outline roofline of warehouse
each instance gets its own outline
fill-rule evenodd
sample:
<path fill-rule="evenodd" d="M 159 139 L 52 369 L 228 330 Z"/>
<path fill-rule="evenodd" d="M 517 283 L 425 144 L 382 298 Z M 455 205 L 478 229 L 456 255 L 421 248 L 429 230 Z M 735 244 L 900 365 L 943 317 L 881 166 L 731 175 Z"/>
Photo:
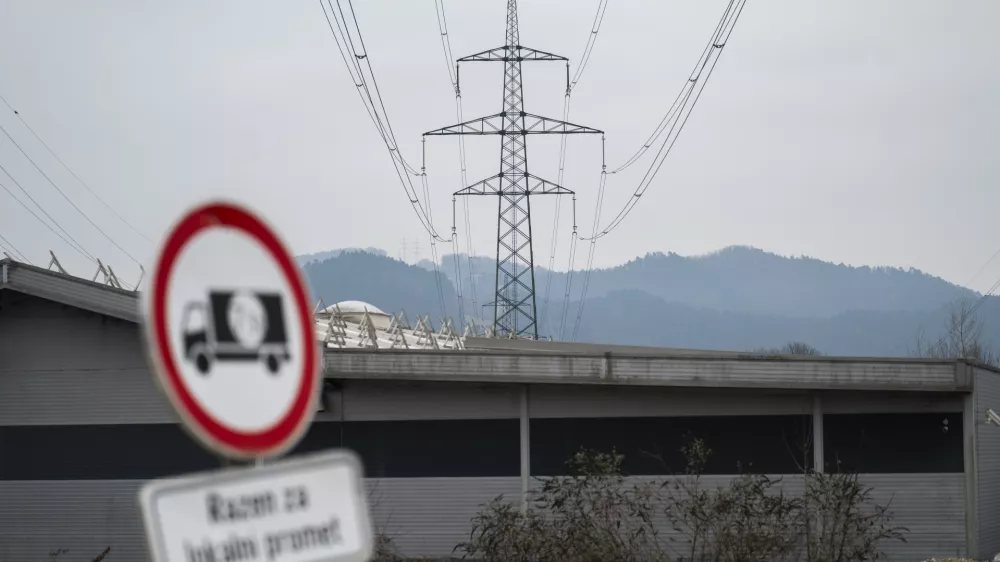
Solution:
<path fill-rule="evenodd" d="M 469 382 L 604 384 L 722 388 L 839 389 L 921 391 L 970 391 L 973 385 L 969 367 L 976 367 L 1000 373 L 999 369 L 972 360 L 952 359 L 765 355 L 753 353 L 480 338 L 466 338 L 466 350 L 379 350 L 326 349 L 323 357 L 326 377 L 345 379 L 376 379 Z M 8 259 L 0 259 L 0 287 L 137 324 L 140 320 L 138 293 Z"/>
<path fill-rule="evenodd" d="M 11 289 L 18 292 L 130 322 L 138 323 L 140 319 L 139 300 L 137 292 L 122 289 L 90 280 L 5 258 L 0 260 L 0 289 Z"/>
<path fill-rule="evenodd" d="M 327 350 L 324 356 L 324 376 L 333 379 L 352 379 L 486 383 L 565 384 L 804 390 L 870 390 L 920 392 L 970 392 L 973 387 L 972 365 L 998 371 L 973 361 L 944 359 L 904 358 L 802 357 L 703 352 L 699 355 L 666 351 L 659 354 L 615 353 L 612 346 L 593 345 L 594 349 L 608 349 L 604 352 L 570 353 L 466 350 L 462 352 L 423 350 Z"/>

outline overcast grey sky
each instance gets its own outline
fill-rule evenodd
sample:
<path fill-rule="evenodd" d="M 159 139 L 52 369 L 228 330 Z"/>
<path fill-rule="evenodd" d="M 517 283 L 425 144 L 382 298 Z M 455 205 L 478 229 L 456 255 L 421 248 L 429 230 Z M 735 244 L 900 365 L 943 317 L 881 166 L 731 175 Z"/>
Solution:
<path fill-rule="evenodd" d="M 735 33 L 685 130 L 652 187 L 621 227 L 597 245 L 596 266 L 614 265 L 654 250 L 696 255 L 734 244 L 852 264 L 914 267 L 965 284 L 1000 246 L 1000 109 L 1000 40 L 992 29 L 1000 14 L 1000 2 L 913 0 L 749 0 Z M 96 192 L 155 241 L 186 207 L 212 196 L 235 198 L 263 211 L 299 254 L 348 246 L 378 246 L 397 256 L 404 238 L 428 252 L 428 243 L 338 54 L 317 1 L 81 1 L 14 0 L 0 3 L 0 93 Z M 592 59 L 573 97 L 570 120 L 607 131 L 608 163 L 619 163 L 640 146 L 673 100 L 724 8 L 725 0 L 611 0 Z M 433 0 L 354 0 L 360 24 L 392 124 L 407 160 L 419 163 L 421 132 L 454 123 L 454 100 L 441 50 Z M 598 1 L 525 0 L 520 3 L 521 44 L 579 59 Z M 134 282 L 138 269 L 70 207 L 2 136 L 0 162 L 81 245 Z M 5 107 L 0 122 L 80 208 L 136 258 L 148 263 L 154 247 L 122 225 L 54 162 Z M 454 55 L 459 56 L 504 44 L 504 0 L 445 0 Z M 35 262 L 45 262 L 50 247 L 74 273 L 93 268 L 0 190 L 0 233 Z M 582 135 L 569 140 L 565 185 L 579 193 L 579 227 L 589 233 L 599 176 L 600 141 Z M 450 193 L 460 188 L 456 140 L 437 137 L 428 141 L 428 167 L 436 228 L 450 232 Z M 525 105 L 528 112 L 560 117 L 565 74 L 559 63 L 525 65 Z M 502 66 L 482 64 L 461 71 L 466 119 L 501 110 Z M 496 201 L 472 199 L 474 251 L 488 256 L 495 251 Z M 467 140 L 470 181 L 498 172 L 498 137 Z M 529 139 L 529 168 L 544 178 L 557 177 L 558 137 Z M 537 197 L 533 202 L 536 263 L 546 265 L 555 204 Z M 610 217 L 626 202 L 646 168 L 642 163 L 609 180 L 604 217 Z M 564 211 L 556 267 L 565 270 L 571 220 Z M 983 291 L 1000 277 L 999 258 L 970 285 Z M 0 182 L 22 195 L 2 173 Z"/>

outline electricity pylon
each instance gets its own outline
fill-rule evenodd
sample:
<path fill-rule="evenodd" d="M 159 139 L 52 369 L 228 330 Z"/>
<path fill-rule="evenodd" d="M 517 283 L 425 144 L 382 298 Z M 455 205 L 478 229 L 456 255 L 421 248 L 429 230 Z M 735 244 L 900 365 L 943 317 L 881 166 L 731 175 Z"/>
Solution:
<path fill-rule="evenodd" d="M 567 195 L 575 192 L 527 172 L 526 135 L 541 134 L 603 134 L 600 130 L 526 113 L 523 106 L 521 67 L 522 61 L 565 61 L 567 68 L 567 83 L 569 75 L 569 63 L 567 57 L 520 46 L 516 0 L 507 0 L 506 45 L 461 58 L 456 62 L 504 62 L 503 112 L 431 131 L 424 135 L 500 135 L 502 140 L 500 173 L 453 193 L 457 196 L 484 195 L 498 197 L 498 224 L 494 313 L 494 334 L 498 337 L 525 337 L 538 338 L 530 202 L 531 195 Z"/>

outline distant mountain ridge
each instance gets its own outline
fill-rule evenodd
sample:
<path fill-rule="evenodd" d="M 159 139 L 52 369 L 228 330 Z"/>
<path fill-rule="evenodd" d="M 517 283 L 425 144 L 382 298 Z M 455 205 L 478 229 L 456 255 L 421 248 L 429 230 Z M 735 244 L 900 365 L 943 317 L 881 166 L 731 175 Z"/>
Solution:
<path fill-rule="evenodd" d="M 932 310 L 963 296 L 976 297 L 975 292 L 915 269 L 839 265 L 807 257 L 785 257 L 746 246 L 733 246 L 702 256 L 683 256 L 673 253 L 652 253 L 612 268 L 592 270 L 587 298 L 594 298 L 625 290 L 642 291 L 670 302 L 724 311 L 769 314 L 793 317 L 829 317 L 839 313 L 856 310 L 883 311 Z M 536 293 L 543 294 L 548 285 L 550 300 L 564 294 L 567 274 L 536 267 Z M 477 257 L 476 271 L 492 271 L 494 261 Z M 454 268 L 450 266 L 453 256 L 446 256 L 443 271 L 454 283 Z M 461 266 L 466 267 L 466 256 L 458 256 Z M 492 282 L 483 295 L 491 298 Z M 468 274 L 463 272 L 463 286 L 468 286 Z M 582 272 L 575 272 L 575 279 L 582 279 Z M 575 291 L 571 298 L 580 298 Z"/>
<path fill-rule="evenodd" d="M 356 253 L 360 252 L 365 253 L 382 256 L 387 256 L 386 251 L 373 247 L 366 248 L 346 248 L 306 254 L 299 256 L 295 256 L 298 263 L 303 266 L 309 263 L 324 261 L 338 256 L 344 253 Z"/>
<path fill-rule="evenodd" d="M 580 341 L 743 351 L 759 347 L 776 347 L 793 340 L 804 341 L 826 353 L 844 355 L 907 355 L 921 328 L 929 338 L 941 333 L 950 304 L 961 298 L 980 298 L 977 293 L 915 269 L 844 266 L 806 257 L 784 257 L 754 248 L 736 246 L 701 256 L 686 257 L 671 253 L 652 253 L 616 267 L 593 270 L 577 336 Z M 445 255 L 435 274 L 432 262 L 412 265 L 387 257 L 385 253 L 329 251 L 330 259 L 308 259 L 304 269 L 314 294 L 328 303 L 344 300 L 365 300 L 387 311 L 406 310 L 412 321 L 415 314 L 430 314 L 435 321 L 448 316 L 460 322 L 459 306 L 467 317 L 481 315 L 491 321 L 492 313 L 486 305 L 493 300 L 495 265 L 491 258 Z M 574 333 L 584 272 L 575 271 L 570 299 L 564 300 L 567 273 L 535 268 L 540 335 L 569 340 Z M 1000 298 L 990 297 L 980 311 L 985 325 L 984 336 L 1000 344 Z M 457 283 L 456 260 L 462 281 Z"/>

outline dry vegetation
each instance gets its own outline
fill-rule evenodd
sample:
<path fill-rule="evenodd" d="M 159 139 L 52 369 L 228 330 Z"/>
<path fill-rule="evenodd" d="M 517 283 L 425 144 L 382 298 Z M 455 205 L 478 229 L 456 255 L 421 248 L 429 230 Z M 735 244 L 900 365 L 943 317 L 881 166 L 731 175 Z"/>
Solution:
<path fill-rule="evenodd" d="M 871 500 L 871 491 L 852 474 L 806 474 L 805 495 L 796 498 L 783 493 L 780 478 L 745 474 L 720 487 L 704 485 L 700 472 L 710 452 L 703 442 L 694 439 L 685 449 L 689 467 L 685 474 L 663 479 L 644 479 L 639 483 L 622 475 L 620 455 L 581 450 L 570 462 L 571 476 L 544 478 L 529 499 L 530 507 L 523 511 L 500 496 L 484 506 L 473 519 L 469 540 L 455 547 L 457 554 L 490 562 L 754 562 L 803 560 L 809 562 L 863 562 L 883 559 L 882 546 L 889 541 L 904 541 L 907 530 L 892 524 L 892 512 Z"/>

